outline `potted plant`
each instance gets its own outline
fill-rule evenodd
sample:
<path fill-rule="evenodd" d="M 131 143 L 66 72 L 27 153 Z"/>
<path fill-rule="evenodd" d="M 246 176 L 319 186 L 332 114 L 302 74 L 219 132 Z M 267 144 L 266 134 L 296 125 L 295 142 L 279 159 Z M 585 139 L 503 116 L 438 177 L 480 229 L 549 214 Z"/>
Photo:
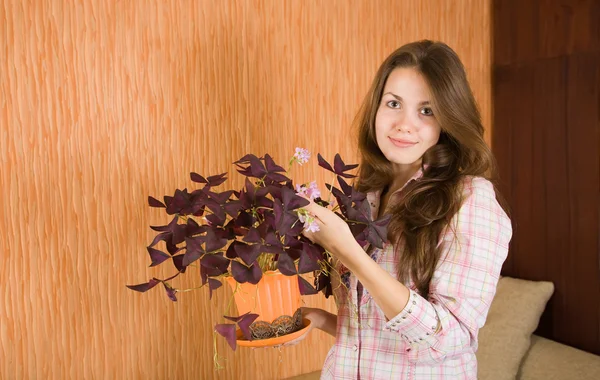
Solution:
<path fill-rule="evenodd" d="M 239 316 L 223 316 L 230 322 L 215 325 L 215 331 L 224 337 L 234 351 L 238 341 L 251 341 L 282 336 L 296 332 L 305 325 L 299 312 L 300 296 L 322 292 L 328 297 L 332 292 L 329 274 L 332 269 L 328 252 L 302 235 L 303 229 L 319 229 L 314 220 L 303 208 L 312 200 L 322 206 L 330 208 L 346 221 L 358 242 L 365 247 L 368 243 L 381 248 L 386 239 L 388 218 L 373 221 L 365 194 L 356 191 L 345 179 L 356 177 L 348 172 L 359 165 L 346 165 L 338 153 L 335 157 L 333 167 L 318 154 L 318 165 L 335 174 L 339 187 L 327 183 L 328 195 L 327 200 L 323 199 L 315 183 L 294 185 L 284 168 L 276 164 L 268 154 L 260 158 L 249 153 L 234 163 L 239 173 L 246 177 L 244 187 L 239 190 L 215 190 L 227 180 L 226 173 L 205 177 L 191 172 L 191 180 L 202 187 L 192 191 L 177 189 L 172 196 L 164 196 L 162 201 L 152 197 L 147 198 L 151 207 L 163 208 L 172 219 L 166 226 L 150 226 L 157 234 L 147 249 L 153 267 L 171 260 L 176 273 L 165 279 L 152 278 L 147 282 L 127 287 L 138 292 L 146 292 L 161 283 L 171 301 L 177 301 L 178 289 L 172 286 L 170 281 L 179 276 L 188 273 L 191 266 L 199 266 L 202 286 L 208 288 L 210 295 L 226 281 L 233 290 Z M 311 154 L 306 149 L 297 148 L 290 163 L 305 164 Z M 314 274 L 314 286 L 301 275 Z M 265 300 L 267 293 L 272 299 Z M 165 249 L 158 249 L 160 243 Z"/>

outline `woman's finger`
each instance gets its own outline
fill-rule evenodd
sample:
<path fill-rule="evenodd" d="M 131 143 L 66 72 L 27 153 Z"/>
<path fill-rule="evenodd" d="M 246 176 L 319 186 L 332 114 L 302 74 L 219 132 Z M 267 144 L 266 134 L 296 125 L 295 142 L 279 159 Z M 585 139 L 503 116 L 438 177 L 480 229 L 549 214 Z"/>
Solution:
<path fill-rule="evenodd" d="M 302 231 L 302 234 L 313 243 L 315 242 L 314 239 L 314 233 L 309 231 L 305 229 L 305 230 Z"/>
<path fill-rule="evenodd" d="M 320 216 L 322 216 L 326 210 L 321 206 L 320 206 L 313 201 L 308 198 L 304 198 L 306 199 L 310 202 L 309 205 L 302 207 L 305 209 L 316 217 L 320 219 L 321 219 Z"/>

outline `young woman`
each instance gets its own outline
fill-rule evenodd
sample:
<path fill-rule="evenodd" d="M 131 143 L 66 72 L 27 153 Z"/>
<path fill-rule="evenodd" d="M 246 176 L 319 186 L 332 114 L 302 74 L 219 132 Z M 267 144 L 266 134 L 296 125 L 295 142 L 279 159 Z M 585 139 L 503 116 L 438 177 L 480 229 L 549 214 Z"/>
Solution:
<path fill-rule="evenodd" d="M 478 331 L 484 324 L 508 250 L 512 232 L 510 219 L 497 200 L 494 185 L 490 182 L 494 173 L 494 158 L 484 140 L 484 128 L 462 64 L 454 51 L 442 42 L 420 41 L 402 46 L 385 60 L 378 71 L 357 118 L 361 164 L 356 186 L 368 195 L 374 218 L 391 213 L 388 240 L 383 249 L 369 249 L 366 253 L 356 241 L 345 222 L 332 212 L 313 203 L 306 207 L 318 220 L 320 232 L 304 232 L 305 236 L 326 248 L 335 257 L 336 269 L 332 280 L 338 311 L 337 316 L 320 309 L 305 308 L 303 312 L 315 327 L 337 337 L 322 369 L 322 379 L 477 379 L 476 355 Z"/>

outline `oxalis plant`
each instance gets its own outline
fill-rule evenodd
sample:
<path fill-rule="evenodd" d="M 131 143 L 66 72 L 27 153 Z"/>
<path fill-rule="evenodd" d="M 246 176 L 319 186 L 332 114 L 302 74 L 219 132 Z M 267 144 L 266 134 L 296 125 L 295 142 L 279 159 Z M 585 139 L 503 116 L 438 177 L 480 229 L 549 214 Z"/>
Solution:
<path fill-rule="evenodd" d="M 241 175 L 245 176 L 245 184 L 241 190 L 215 190 L 227 180 L 226 173 L 205 177 L 192 171 L 189 178 L 201 187 L 192 191 L 176 189 L 172 196 L 164 196 L 162 202 L 154 197 L 148 197 L 149 206 L 164 209 L 173 219 L 165 226 L 150 226 L 157 234 L 147 249 L 153 268 L 170 260 L 176 272 L 166 279 L 152 278 L 147 282 L 126 287 L 142 293 L 162 284 L 168 298 L 177 302 L 177 293 L 208 287 L 210 300 L 213 292 L 222 286 L 223 278 L 231 276 L 239 284 L 248 283 L 257 284 L 265 272 L 277 270 L 287 276 L 297 276 L 300 294 L 309 295 L 321 292 L 328 298 L 332 293 L 330 276 L 332 268 L 330 254 L 321 246 L 312 242 L 302 235 L 303 229 L 319 231 L 314 219 L 303 207 L 309 204 L 309 199 L 322 206 L 328 208 L 345 220 L 357 241 L 364 247 L 368 244 L 381 248 L 387 237 L 388 217 L 372 221 L 370 206 L 364 195 L 345 181 L 356 176 L 347 173 L 359 165 L 346 165 L 338 153 L 334 156 L 333 166 L 318 153 L 318 165 L 332 173 L 339 187 L 327 183 L 328 197 L 324 200 L 314 181 L 309 184 L 294 184 L 287 174 L 294 162 L 301 165 L 309 161 L 310 154 L 306 149 L 296 148 L 296 152 L 290 161 L 288 171 L 276 164 L 268 153 L 260 158 L 250 153 L 233 163 Z M 239 316 L 223 316 L 229 323 L 215 324 L 215 331 L 226 339 L 232 349 L 236 350 L 236 328 L 240 329 L 246 339 L 253 340 L 248 327 L 258 318 L 258 314 L 247 313 Z M 199 274 L 202 286 L 191 289 L 177 289 L 170 282 L 177 277 L 191 272 L 195 277 Z M 314 284 L 309 283 L 301 274 L 314 274 Z"/>

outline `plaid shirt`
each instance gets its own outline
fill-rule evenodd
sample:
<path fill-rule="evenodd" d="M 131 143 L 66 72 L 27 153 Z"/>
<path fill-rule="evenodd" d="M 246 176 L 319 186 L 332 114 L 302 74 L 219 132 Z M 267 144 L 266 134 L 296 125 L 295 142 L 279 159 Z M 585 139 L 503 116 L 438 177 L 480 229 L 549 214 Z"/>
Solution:
<path fill-rule="evenodd" d="M 336 341 L 327 357 L 322 370 L 321 379 L 477 379 L 476 357 L 478 330 L 483 326 L 495 292 L 502 265 L 506 258 L 512 233 L 511 222 L 496 200 L 494 189 L 491 183 L 483 178 L 472 177 L 464 181 L 465 201 L 452 221 L 455 232 L 450 229 L 441 236 L 442 253 L 430 285 L 429 294 L 424 297 L 418 293 L 412 282 L 406 284 L 410 291 L 410 297 L 404 310 L 389 321 L 364 287 L 359 304 L 358 299 L 361 289 L 355 276 L 338 264 L 338 272 L 333 275 L 334 294 L 338 310 Z M 370 256 L 385 270 L 395 277 L 397 259 L 392 244 L 386 244 L 383 249 L 374 249 Z M 374 218 L 378 213 L 380 192 L 367 194 Z M 411 180 L 417 179 L 423 173 L 419 172 Z M 403 252 L 402 244 L 396 252 Z M 337 286 L 344 282 L 347 286 Z"/>

